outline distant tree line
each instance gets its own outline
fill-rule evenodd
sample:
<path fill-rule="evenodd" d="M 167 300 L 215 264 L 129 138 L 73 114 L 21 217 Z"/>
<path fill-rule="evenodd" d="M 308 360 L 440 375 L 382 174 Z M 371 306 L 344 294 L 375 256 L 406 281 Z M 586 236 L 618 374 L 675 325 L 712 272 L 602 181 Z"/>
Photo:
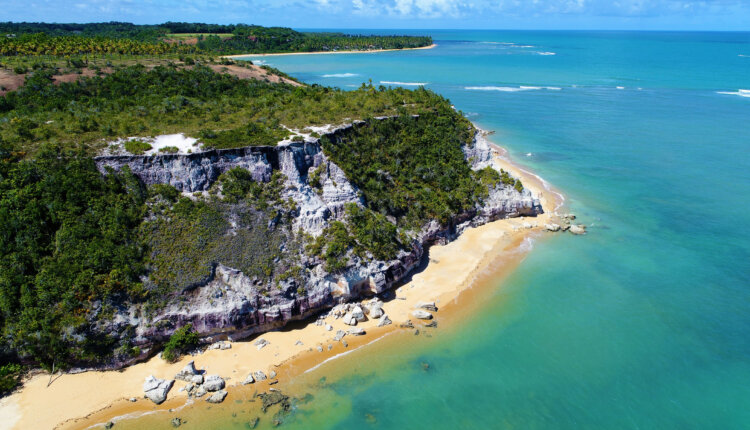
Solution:
<path fill-rule="evenodd" d="M 137 55 L 159 55 L 172 52 L 197 52 L 224 55 L 250 53 L 329 51 L 342 50 L 372 50 L 413 48 L 429 46 L 433 40 L 426 36 L 390 36 L 352 35 L 341 33 L 305 33 L 282 27 L 266 27 L 242 24 L 228 25 L 168 22 L 160 25 L 139 25 L 117 22 L 82 24 L 18 23 L 0 23 L 0 56 L 29 55 L 64 55 L 113 53 Z M 182 33 L 198 34 L 197 45 L 188 45 L 179 40 L 172 39 L 169 35 Z"/>

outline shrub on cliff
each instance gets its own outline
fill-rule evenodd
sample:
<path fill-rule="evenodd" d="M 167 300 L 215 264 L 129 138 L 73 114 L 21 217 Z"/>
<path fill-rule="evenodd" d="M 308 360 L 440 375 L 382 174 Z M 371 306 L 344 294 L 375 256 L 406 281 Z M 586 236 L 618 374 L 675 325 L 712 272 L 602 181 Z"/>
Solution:
<path fill-rule="evenodd" d="M 189 351 L 197 346 L 199 342 L 198 336 L 193 329 L 192 324 L 188 323 L 188 324 L 177 330 L 172 334 L 169 340 L 165 345 L 162 354 L 162 358 L 170 362 L 174 362 L 183 354 Z"/>

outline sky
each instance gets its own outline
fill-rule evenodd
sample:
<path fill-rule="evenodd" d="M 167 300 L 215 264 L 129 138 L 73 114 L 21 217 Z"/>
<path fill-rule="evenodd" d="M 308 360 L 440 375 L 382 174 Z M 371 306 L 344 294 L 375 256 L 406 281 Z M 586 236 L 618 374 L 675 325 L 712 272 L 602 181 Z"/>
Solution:
<path fill-rule="evenodd" d="M 90 22 L 117 21 L 151 24 L 172 21 L 255 24 L 298 28 L 405 29 L 593 29 L 616 30 L 707 30 L 750 31 L 750 0 L 429 0 L 0 0 L 0 21 Z"/>

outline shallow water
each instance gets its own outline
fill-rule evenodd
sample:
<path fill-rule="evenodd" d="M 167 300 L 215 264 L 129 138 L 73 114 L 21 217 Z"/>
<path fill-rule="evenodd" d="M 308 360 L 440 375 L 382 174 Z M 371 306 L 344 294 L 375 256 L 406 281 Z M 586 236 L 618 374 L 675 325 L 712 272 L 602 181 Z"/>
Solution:
<path fill-rule="evenodd" d="M 373 347 L 369 353 L 353 354 L 307 375 L 310 382 L 329 376 L 323 385 L 300 380 L 298 389 L 312 391 L 313 401 L 296 406 L 283 428 L 724 428 L 750 428 L 750 107 L 750 100 L 737 90 L 750 88 L 750 56 L 750 33 L 649 33 L 432 31 L 439 46 L 431 50 L 374 54 L 267 57 L 262 60 L 304 81 L 348 88 L 364 81 L 420 83 L 444 95 L 481 127 L 498 131 L 493 140 L 566 194 L 568 208 L 590 227 L 588 236 L 557 235 L 538 244 L 516 271 L 501 284 L 497 281 L 481 310 L 441 336 L 409 342 L 409 349 Z M 225 427 L 245 428 L 245 417 L 216 416 Z"/>

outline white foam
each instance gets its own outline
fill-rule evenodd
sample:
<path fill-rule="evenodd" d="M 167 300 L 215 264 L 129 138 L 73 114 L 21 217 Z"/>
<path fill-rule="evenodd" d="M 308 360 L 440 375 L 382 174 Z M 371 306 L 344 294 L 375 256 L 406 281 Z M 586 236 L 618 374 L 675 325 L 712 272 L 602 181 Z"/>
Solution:
<path fill-rule="evenodd" d="M 487 91 L 512 92 L 528 91 L 541 90 L 549 90 L 558 91 L 563 89 L 559 87 L 524 86 L 512 87 L 502 86 L 468 86 L 463 88 L 466 90 Z"/>
<path fill-rule="evenodd" d="M 744 89 L 739 89 L 739 90 L 735 92 L 717 91 L 717 94 L 730 95 L 736 95 L 741 97 L 750 98 L 750 90 Z"/>
<path fill-rule="evenodd" d="M 324 78 L 341 78 L 354 77 L 359 76 L 359 74 L 353 73 L 336 73 L 334 74 L 325 74 L 321 76 Z"/>
<path fill-rule="evenodd" d="M 617 86 L 616 89 L 619 90 L 623 90 L 626 88 L 622 86 Z"/>
<path fill-rule="evenodd" d="M 360 346 L 351 350 L 346 351 L 335 355 L 331 357 L 312 367 L 304 372 L 305 374 L 313 371 L 317 369 L 326 363 L 334 360 L 341 357 L 349 354 L 360 349 L 370 345 L 388 336 L 395 332 L 389 332 L 384 335 L 373 340 L 366 344 Z"/>
<path fill-rule="evenodd" d="M 540 51 L 535 53 L 539 54 L 537 55 L 548 56 L 553 56 L 557 54 L 554 52 L 544 51 Z"/>
<path fill-rule="evenodd" d="M 390 81 L 380 81 L 381 84 L 391 85 L 410 86 L 423 86 L 428 85 L 428 83 L 414 82 L 410 82 Z"/>
<path fill-rule="evenodd" d="M 743 57 L 750 58 L 750 55 L 740 54 L 738 54 L 739 57 Z"/>

